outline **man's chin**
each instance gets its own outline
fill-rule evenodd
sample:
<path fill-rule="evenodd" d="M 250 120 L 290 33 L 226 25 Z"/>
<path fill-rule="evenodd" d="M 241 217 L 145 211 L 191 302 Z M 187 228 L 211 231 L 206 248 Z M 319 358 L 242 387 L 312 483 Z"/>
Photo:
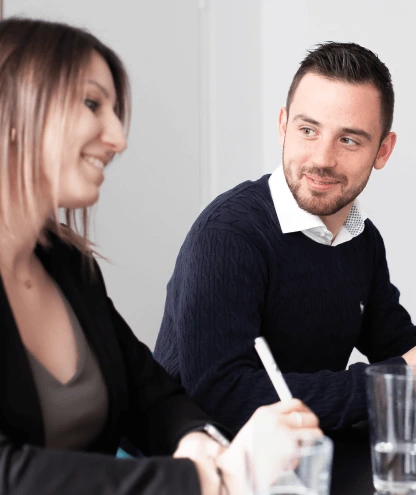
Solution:
<path fill-rule="evenodd" d="M 331 201 L 323 199 L 324 194 L 319 193 L 307 198 L 295 198 L 299 207 L 304 210 L 313 215 L 320 216 L 327 216 L 332 215 L 336 213 L 342 209 L 345 205 L 336 199 L 336 200 Z"/>

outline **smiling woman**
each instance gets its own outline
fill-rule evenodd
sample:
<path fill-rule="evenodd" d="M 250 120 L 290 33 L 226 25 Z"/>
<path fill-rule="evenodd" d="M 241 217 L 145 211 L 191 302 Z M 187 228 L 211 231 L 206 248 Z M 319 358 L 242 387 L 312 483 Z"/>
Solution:
<path fill-rule="evenodd" d="M 212 495 L 225 492 L 240 494 L 246 470 L 244 452 L 250 450 L 255 425 L 267 423 L 271 447 L 255 466 L 271 465 L 271 483 L 276 477 L 276 453 L 285 459 L 293 454 L 295 439 L 285 434 L 285 430 L 301 428 L 311 434 L 319 434 L 316 417 L 300 400 L 288 404 L 285 409 L 272 405 L 253 417 L 226 450 L 227 440 L 218 443 L 213 438 L 221 438 L 222 425 L 214 422 L 154 360 L 151 351 L 136 338 L 109 298 L 87 234 L 88 207 L 97 201 L 105 167 L 115 155 L 125 149 L 130 106 L 128 77 L 122 63 L 115 53 L 87 32 L 64 24 L 26 19 L 11 18 L 0 22 L 0 315 L 0 493 L 16 494 L 59 495 L 103 493 L 161 495 L 174 493 Z M 123 437 L 146 456 L 159 456 L 155 458 L 119 460 L 114 456 Z M 84 227 L 80 236 L 73 228 L 72 218 L 79 209 L 83 211 Z M 66 210 L 67 224 L 62 226 L 58 221 L 60 208 Z M 303 421 L 294 425 L 293 411 L 302 413 Z M 203 431 L 216 432 L 212 438 Z"/>
<path fill-rule="evenodd" d="M 86 208 L 98 200 L 98 187 L 103 179 L 101 171 L 87 169 L 84 157 L 89 156 L 88 163 L 101 166 L 98 162 L 107 163 L 115 153 L 123 150 L 126 146 L 124 133 L 128 130 L 130 97 L 127 75 L 122 63 L 113 51 L 87 32 L 79 31 L 70 35 L 57 24 L 44 24 L 40 27 L 28 20 L 10 20 L 3 24 L 0 50 L 2 100 L 0 108 L 3 129 L 9 129 L 10 134 L 2 135 L 3 167 L 9 171 L 2 179 L 0 186 L 0 219 L 9 227 L 16 221 L 16 208 L 9 208 L 15 196 L 21 199 L 21 215 L 28 219 L 34 230 L 38 230 L 40 217 L 49 217 L 49 228 L 59 236 L 73 243 L 84 252 L 89 252 L 87 229 L 88 217 Z M 73 208 L 84 208 L 83 215 L 82 238 L 67 229 L 62 229 L 58 220 L 58 207 L 66 208 L 67 223 L 71 226 L 75 219 Z M 45 50 L 45 46 L 57 48 Z"/>
<path fill-rule="evenodd" d="M 104 58 L 95 51 L 91 54 L 91 59 L 85 70 L 84 79 L 87 83 L 81 89 L 78 100 L 74 102 L 74 109 L 70 115 L 68 129 L 65 133 L 65 142 L 59 143 L 59 135 L 56 130 L 60 120 L 61 113 L 58 108 L 54 117 L 49 117 L 46 124 L 43 153 L 44 161 L 43 166 L 54 176 L 53 171 L 58 169 L 54 165 L 59 160 L 60 165 L 58 177 L 57 205 L 68 209 L 83 208 L 90 206 L 98 200 L 99 188 L 104 179 L 104 167 L 108 164 L 115 154 L 123 151 L 126 147 L 126 136 L 121 122 L 115 111 L 118 98 L 110 69 Z M 57 147 L 57 141 L 61 146 Z"/>

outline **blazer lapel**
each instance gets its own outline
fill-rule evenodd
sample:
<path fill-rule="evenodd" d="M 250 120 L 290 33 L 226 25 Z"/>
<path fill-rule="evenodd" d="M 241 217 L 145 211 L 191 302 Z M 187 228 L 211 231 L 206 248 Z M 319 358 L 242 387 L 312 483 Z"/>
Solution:
<path fill-rule="evenodd" d="M 92 349 L 96 356 L 106 384 L 108 388 L 111 407 L 123 410 L 127 407 L 127 379 L 123 363 L 123 358 L 117 338 L 112 323 L 107 304 L 105 289 L 102 285 L 98 277 L 90 278 L 87 267 L 81 263 L 81 255 L 77 253 L 70 257 L 61 255 L 59 249 L 54 249 L 54 253 L 44 265 L 58 284 L 68 300 L 79 320 L 81 326 Z M 112 423 L 118 420 L 119 415 L 114 409 L 110 419 Z M 64 247 L 65 254 L 68 255 L 68 248 Z"/>
<path fill-rule="evenodd" d="M 19 334 L 13 314 L 7 298 L 3 283 L 0 277 L 0 402 L 0 414 L 1 428 L 15 438 L 19 438 L 22 443 L 29 443 L 37 445 L 44 445 L 44 431 L 41 408 L 35 384 L 33 379 L 27 354 Z"/>

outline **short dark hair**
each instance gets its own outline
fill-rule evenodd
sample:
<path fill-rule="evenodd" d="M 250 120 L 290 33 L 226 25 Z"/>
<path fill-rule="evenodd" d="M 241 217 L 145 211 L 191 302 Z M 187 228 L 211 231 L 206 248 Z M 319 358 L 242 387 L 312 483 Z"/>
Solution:
<path fill-rule="evenodd" d="M 287 97 L 286 107 L 288 112 L 296 90 L 302 78 L 308 73 L 314 73 L 325 77 L 350 83 L 364 84 L 369 83 L 375 86 L 380 94 L 381 106 L 382 128 L 381 142 L 389 133 L 392 125 L 394 108 L 394 92 L 390 72 L 384 63 L 370 50 L 354 43 L 325 42 L 317 45 L 315 49 L 308 51 L 308 55 L 301 63 L 292 81 Z"/>

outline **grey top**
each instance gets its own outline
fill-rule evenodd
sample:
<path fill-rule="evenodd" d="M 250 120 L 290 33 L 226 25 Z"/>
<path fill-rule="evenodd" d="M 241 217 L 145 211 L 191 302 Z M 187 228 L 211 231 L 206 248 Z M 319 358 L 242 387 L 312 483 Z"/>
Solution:
<path fill-rule="evenodd" d="M 66 298 L 58 288 L 60 294 L 68 311 L 74 332 L 78 349 L 78 360 L 76 373 L 70 381 L 64 384 L 59 381 L 27 350 L 32 372 L 39 396 L 43 419 L 45 435 L 45 446 L 50 448 L 71 449 L 85 448 L 99 435 L 106 421 L 108 410 L 108 392 L 96 359 L 89 346 L 78 320 Z"/>

